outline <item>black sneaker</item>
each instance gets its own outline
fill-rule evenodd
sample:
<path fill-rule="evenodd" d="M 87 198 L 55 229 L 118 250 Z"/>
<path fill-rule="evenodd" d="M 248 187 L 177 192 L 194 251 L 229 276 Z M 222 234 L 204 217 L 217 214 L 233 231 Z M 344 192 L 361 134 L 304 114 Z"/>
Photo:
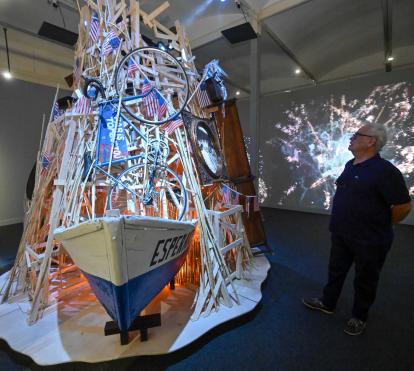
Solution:
<path fill-rule="evenodd" d="M 353 336 L 362 334 L 366 326 L 366 322 L 363 321 L 356 318 L 351 318 L 348 322 L 345 329 L 344 330 L 345 333 Z"/>
<path fill-rule="evenodd" d="M 318 310 L 323 312 L 327 314 L 333 314 L 333 310 L 331 310 L 323 304 L 323 302 L 318 298 L 306 298 L 302 299 L 302 301 L 305 306 L 311 309 Z"/>

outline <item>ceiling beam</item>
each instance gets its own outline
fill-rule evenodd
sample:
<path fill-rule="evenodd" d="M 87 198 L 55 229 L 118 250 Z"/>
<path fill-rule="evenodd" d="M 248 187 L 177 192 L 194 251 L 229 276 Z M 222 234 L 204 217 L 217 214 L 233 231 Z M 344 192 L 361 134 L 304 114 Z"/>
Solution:
<path fill-rule="evenodd" d="M 258 14 L 258 21 L 262 21 L 274 15 L 278 14 L 309 2 L 313 0 L 281 0 L 267 6 L 261 9 Z"/>
<path fill-rule="evenodd" d="M 80 5 L 83 3 L 76 0 L 59 0 L 58 2 L 58 6 L 60 6 L 75 13 L 79 14 L 81 9 L 80 8 L 84 5 Z"/>
<path fill-rule="evenodd" d="M 385 65 L 385 71 L 389 73 L 392 69 L 392 61 L 389 60 L 390 57 L 392 57 L 392 9 L 393 5 L 392 0 L 382 0 L 383 23 L 384 31 L 384 43 Z"/>
<path fill-rule="evenodd" d="M 296 56 L 283 42 L 265 23 L 262 23 L 262 27 L 263 29 L 269 36 L 284 52 L 301 70 L 315 85 L 317 81 L 314 75 L 310 72 L 308 68 L 303 65 L 298 59 Z"/>

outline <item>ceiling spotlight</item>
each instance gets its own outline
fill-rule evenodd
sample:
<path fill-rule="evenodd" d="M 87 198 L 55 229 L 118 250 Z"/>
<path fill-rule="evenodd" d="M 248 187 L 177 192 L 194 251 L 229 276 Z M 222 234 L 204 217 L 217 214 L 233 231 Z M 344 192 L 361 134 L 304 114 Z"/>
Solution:
<path fill-rule="evenodd" d="M 237 96 L 240 95 L 240 91 L 236 91 L 236 93 L 235 93 Z"/>
<path fill-rule="evenodd" d="M 2 73 L 4 78 L 9 80 L 13 78 L 12 74 L 8 71 L 3 71 L 3 73 Z"/>
<path fill-rule="evenodd" d="M 387 62 L 391 62 L 394 61 L 395 58 L 393 56 L 389 56 L 388 58 L 387 56 Z"/>
<path fill-rule="evenodd" d="M 297 68 L 298 69 L 294 69 L 296 70 L 294 71 L 296 75 L 297 75 L 301 73 L 301 69 Z"/>

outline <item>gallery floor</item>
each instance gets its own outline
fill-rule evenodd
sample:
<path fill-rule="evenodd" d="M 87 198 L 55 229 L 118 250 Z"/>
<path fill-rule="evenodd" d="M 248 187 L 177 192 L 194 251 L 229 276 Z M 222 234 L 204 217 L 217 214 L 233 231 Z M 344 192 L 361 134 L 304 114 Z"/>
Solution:
<path fill-rule="evenodd" d="M 336 312 L 332 317 L 306 310 L 301 303 L 301 297 L 309 295 L 318 295 L 324 284 L 329 251 L 328 216 L 264 208 L 263 212 L 268 240 L 274 251 L 274 255 L 267 255 L 272 267 L 263 286 L 263 300 L 254 311 L 242 317 L 222 325 L 182 350 L 163 356 L 148 356 L 94 364 L 76 363 L 45 367 L 39 367 L 29 358 L 12 351 L 5 342 L 0 342 L 0 370 L 159 370 L 163 369 L 176 370 L 190 369 L 195 370 L 223 369 L 286 370 L 413 370 L 414 327 L 414 272 L 412 268 L 414 260 L 414 227 L 402 225 L 396 227 L 396 238 L 382 274 L 377 300 L 372 309 L 366 332 L 359 337 L 351 337 L 343 333 L 343 327 L 349 316 L 352 303 L 352 274 L 348 279 Z M 0 274 L 8 268 L 13 260 L 21 226 L 0 228 Z"/>

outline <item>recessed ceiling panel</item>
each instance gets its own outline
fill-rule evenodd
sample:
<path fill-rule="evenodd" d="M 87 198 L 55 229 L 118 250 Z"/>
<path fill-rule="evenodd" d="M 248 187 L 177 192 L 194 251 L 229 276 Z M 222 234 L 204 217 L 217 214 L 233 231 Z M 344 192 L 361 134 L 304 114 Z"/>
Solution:
<path fill-rule="evenodd" d="M 381 1 L 375 0 L 354 1 L 346 0 L 313 0 L 267 19 L 266 24 L 287 46 L 297 56 L 298 60 L 308 68 L 315 76 L 317 80 L 332 78 L 344 77 L 340 67 L 365 59 L 365 63 L 356 63 L 352 73 L 356 74 L 367 72 L 373 69 L 383 69 L 383 60 L 378 53 L 383 52 L 384 45 L 383 38 L 383 19 L 381 5 Z M 373 60 L 367 60 L 371 55 Z"/>

